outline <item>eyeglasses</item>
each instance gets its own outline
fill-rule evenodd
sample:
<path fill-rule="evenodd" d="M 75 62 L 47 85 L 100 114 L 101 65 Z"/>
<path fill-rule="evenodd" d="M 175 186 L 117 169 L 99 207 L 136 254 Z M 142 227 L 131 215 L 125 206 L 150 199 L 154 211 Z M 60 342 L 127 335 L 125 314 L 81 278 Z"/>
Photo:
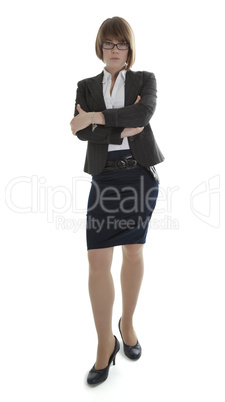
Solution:
<path fill-rule="evenodd" d="M 119 43 L 115 44 L 111 42 L 103 42 L 102 44 L 102 48 L 108 50 L 112 50 L 116 46 L 118 50 L 125 50 L 129 49 L 129 45 L 130 46 L 128 43 L 124 42 Z"/>

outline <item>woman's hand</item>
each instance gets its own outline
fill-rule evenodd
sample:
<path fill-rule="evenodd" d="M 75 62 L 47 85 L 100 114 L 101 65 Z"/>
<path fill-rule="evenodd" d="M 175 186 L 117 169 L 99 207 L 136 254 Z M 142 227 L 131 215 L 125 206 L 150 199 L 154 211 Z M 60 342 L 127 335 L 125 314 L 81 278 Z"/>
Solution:
<path fill-rule="evenodd" d="M 77 110 L 79 114 L 71 120 L 70 124 L 73 135 L 76 135 L 77 131 L 81 130 L 87 127 L 91 124 L 91 113 L 88 112 L 88 113 L 83 110 L 80 105 L 77 105 Z"/>
<path fill-rule="evenodd" d="M 124 129 L 121 134 L 121 138 L 123 138 L 133 136 L 138 134 L 142 132 L 144 128 L 145 127 L 137 127 L 135 128 L 124 128 Z"/>
<path fill-rule="evenodd" d="M 136 100 L 134 104 L 136 104 L 141 100 L 141 96 L 138 95 Z"/>
<path fill-rule="evenodd" d="M 121 134 L 121 138 L 123 138 L 133 136 L 138 134 L 142 132 L 144 128 L 145 127 L 137 127 L 135 128 L 124 128 L 124 129 Z M 137 104 L 141 99 L 141 98 L 138 94 L 138 96 L 134 104 Z"/>

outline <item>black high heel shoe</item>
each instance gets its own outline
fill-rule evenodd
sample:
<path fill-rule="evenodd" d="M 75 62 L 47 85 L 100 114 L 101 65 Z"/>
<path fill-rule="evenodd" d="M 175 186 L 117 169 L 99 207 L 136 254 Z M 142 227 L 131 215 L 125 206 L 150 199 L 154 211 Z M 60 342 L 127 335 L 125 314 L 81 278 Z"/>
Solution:
<path fill-rule="evenodd" d="M 140 358 L 142 351 L 141 345 L 140 345 L 138 341 L 137 341 L 136 345 L 132 346 L 127 345 L 124 343 L 120 327 L 121 318 L 120 318 L 118 326 L 119 326 L 119 329 L 123 343 L 124 351 L 125 355 L 129 358 L 133 360 L 136 360 Z"/>
<path fill-rule="evenodd" d="M 120 349 L 120 345 L 115 335 L 114 334 L 115 340 L 115 347 L 113 353 L 110 358 L 109 361 L 108 366 L 105 368 L 100 370 L 96 370 L 94 365 L 93 367 L 89 372 L 87 379 L 88 384 L 95 385 L 95 384 L 99 384 L 106 380 L 108 376 L 110 366 L 113 361 L 113 365 L 115 365 L 116 354 L 117 354 Z"/>

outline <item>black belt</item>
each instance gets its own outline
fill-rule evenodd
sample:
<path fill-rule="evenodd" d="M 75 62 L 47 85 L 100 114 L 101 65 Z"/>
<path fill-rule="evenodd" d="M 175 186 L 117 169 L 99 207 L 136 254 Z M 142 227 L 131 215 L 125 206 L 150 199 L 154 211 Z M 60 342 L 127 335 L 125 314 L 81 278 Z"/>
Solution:
<path fill-rule="evenodd" d="M 106 164 L 104 169 L 111 170 L 116 169 L 121 170 L 125 170 L 134 168 L 138 166 L 140 166 L 136 160 L 130 155 L 126 156 L 121 158 L 122 159 L 112 160 L 108 160 L 107 159 Z M 158 174 L 156 170 L 155 166 L 149 166 L 145 168 L 150 172 L 150 173 L 156 181 L 159 185 L 160 183 L 160 182 Z"/>
<path fill-rule="evenodd" d="M 121 170 L 125 170 L 134 168 L 138 166 L 138 162 L 131 156 L 129 155 L 127 156 L 126 156 L 116 160 L 107 160 L 104 169 L 111 170 L 116 169 Z"/>

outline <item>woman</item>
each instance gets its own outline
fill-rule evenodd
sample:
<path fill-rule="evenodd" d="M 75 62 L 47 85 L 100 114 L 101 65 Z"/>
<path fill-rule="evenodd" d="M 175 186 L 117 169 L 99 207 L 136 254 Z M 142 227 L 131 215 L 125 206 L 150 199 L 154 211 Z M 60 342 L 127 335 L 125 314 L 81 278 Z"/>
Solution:
<path fill-rule="evenodd" d="M 123 343 L 124 352 L 129 359 L 136 360 L 141 356 L 141 348 L 133 327 L 133 317 L 143 277 L 143 249 L 150 219 L 156 203 L 158 192 L 158 178 L 154 165 L 163 161 L 164 158 L 154 138 L 149 122 L 155 110 L 156 104 L 156 82 L 154 74 L 143 71 L 136 72 L 130 71 L 135 59 L 135 48 L 133 31 L 127 21 L 117 16 L 104 21 L 99 29 L 96 40 L 96 54 L 106 64 L 103 72 L 95 77 L 83 80 L 78 83 L 74 118 L 71 122 L 71 130 L 79 139 L 88 142 L 84 171 L 92 175 L 92 184 L 89 196 L 87 212 L 87 243 L 89 266 L 89 291 L 98 338 L 98 345 L 96 362 L 90 371 L 87 380 L 89 384 L 97 384 L 107 380 L 110 364 L 115 362 L 115 358 L 120 346 L 112 331 L 112 314 L 114 298 L 114 288 L 111 272 L 111 268 L 114 246 L 122 245 L 123 258 L 121 274 L 122 299 L 123 303 L 122 315 L 119 321 L 119 328 Z"/>

